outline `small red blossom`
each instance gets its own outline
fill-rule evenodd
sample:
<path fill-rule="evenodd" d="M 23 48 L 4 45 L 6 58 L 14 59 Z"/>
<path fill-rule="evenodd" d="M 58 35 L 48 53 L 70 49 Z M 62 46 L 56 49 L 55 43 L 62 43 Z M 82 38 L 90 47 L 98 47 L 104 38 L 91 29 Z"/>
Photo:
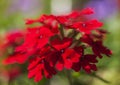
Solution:
<path fill-rule="evenodd" d="M 56 21 L 55 16 L 51 15 L 44 15 L 40 16 L 40 18 L 35 20 L 33 20 L 27 19 L 26 23 L 27 25 L 37 23 L 41 23 L 45 26 L 49 28 L 47 29 L 49 29 L 54 33 L 58 33 L 59 32 L 58 29 L 59 23 Z"/>
<path fill-rule="evenodd" d="M 83 69 L 88 73 L 90 73 L 92 69 L 93 70 L 96 71 L 97 69 L 96 65 L 94 64 L 98 62 L 96 58 L 98 56 L 91 54 L 84 54 L 84 50 L 83 47 L 79 46 L 81 47 L 76 47 L 75 50 L 82 56 L 78 59 L 80 59 L 79 62 L 73 64 L 72 68 L 76 71 L 77 71 L 77 72 L 81 70 L 79 69 Z M 78 51 L 78 49 L 79 49 L 79 50 Z"/>
<path fill-rule="evenodd" d="M 20 68 L 15 66 L 14 68 L 4 69 L 0 69 L 0 75 L 4 77 L 6 78 L 7 77 L 9 81 L 10 82 L 21 75 L 21 73 L 22 73 Z M 3 75 L 1 75 L 1 74 L 2 74 Z"/>
<path fill-rule="evenodd" d="M 65 66 L 66 69 L 70 69 L 71 68 L 73 63 L 78 62 L 79 62 L 80 55 L 76 52 L 75 53 L 74 49 L 68 48 L 71 44 L 72 40 L 71 42 L 71 39 L 63 38 L 65 39 L 61 40 L 55 39 L 56 40 L 52 41 L 52 45 L 56 50 L 58 52 L 55 52 L 59 55 L 56 57 L 59 57 L 57 61 L 56 67 L 60 72 Z"/>
<path fill-rule="evenodd" d="M 56 72 L 54 68 L 50 66 L 48 62 L 44 60 L 44 57 L 43 59 L 38 57 L 39 58 L 33 59 L 28 68 L 29 72 L 28 74 L 28 78 L 36 77 L 33 79 L 37 82 L 42 79 L 43 76 L 42 75 L 44 74 L 46 78 L 51 78 L 52 76 L 52 75 L 56 74 Z"/>
<path fill-rule="evenodd" d="M 78 30 L 81 32 L 88 34 L 89 33 L 93 30 L 94 30 L 102 26 L 102 23 L 97 20 L 88 20 L 82 19 L 84 14 L 85 15 L 93 14 L 93 10 L 89 8 L 88 8 L 86 9 L 85 9 L 80 12 L 75 11 L 68 15 L 61 16 L 57 16 L 56 19 L 57 19 L 59 23 L 65 26 L 70 29 L 70 28 Z M 77 20 L 79 17 L 81 19 Z M 75 18 L 77 17 L 77 19 Z"/>
<path fill-rule="evenodd" d="M 79 58 L 82 57 L 73 49 L 67 48 L 69 49 L 66 49 L 64 53 L 62 55 L 63 61 L 64 59 L 64 64 L 65 68 L 70 69 L 71 69 L 71 68 L 73 64 L 74 63 L 75 63 L 79 62 Z"/>
<path fill-rule="evenodd" d="M 102 23 L 96 20 L 90 20 L 92 21 L 84 22 L 80 22 L 74 23 L 72 27 L 81 32 L 88 34 L 93 30 L 94 30 L 102 26 Z"/>
<path fill-rule="evenodd" d="M 21 45 L 24 40 L 24 33 L 21 31 L 16 31 L 12 32 L 8 32 L 8 33 L 5 37 L 5 42 L 3 42 L 2 46 L 1 44 L 2 49 L 1 50 L 3 51 L 3 55 L 0 56 L 4 56 L 4 54 L 7 54 L 5 59 L 1 61 L 4 62 L 4 64 L 8 64 L 6 63 L 10 64 L 15 62 L 9 60 L 12 60 L 10 59 L 14 57 L 11 56 L 15 55 L 14 49 L 18 46 Z M 10 62 L 9 63 L 9 61 L 10 61 Z"/>
<path fill-rule="evenodd" d="M 2 46 L 4 47 L 2 48 L 5 48 L 13 46 L 13 47 L 16 46 L 20 45 L 21 43 L 24 39 L 24 35 L 22 31 L 15 31 L 13 32 L 8 32 L 6 36 L 5 34 L 5 41 Z"/>
<path fill-rule="evenodd" d="M 94 13 L 93 9 L 89 8 L 87 8 L 80 11 L 81 12 L 75 11 L 74 10 L 71 14 L 67 15 L 72 18 L 78 18 L 80 16 L 93 14 Z"/>
<path fill-rule="evenodd" d="M 71 21 L 75 21 L 75 19 L 84 15 L 94 14 L 92 13 L 94 13 L 92 9 L 90 8 L 85 8 L 87 9 L 83 9 L 83 10 L 79 12 L 80 11 L 74 11 L 71 13 L 67 15 L 57 16 L 56 18 L 60 24 L 63 24 L 67 26 L 72 24 Z"/>
<path fill-rule="evenodd" d="M 97 29 L 97 31 L 96 29 L 94 33 L 89 35 L 90 37 L 96 41 L 102 41 L 106 38 L 106 34 L 109 33 L 105 30 L 101 29 Z"/>
<path fill-rule="evenodd" d="M 54 33 L 58 33 L 59 31 L 59 27 L 58 29 L 59 25 L 59 24 L 56 20 L 55 16 L 53 15 L 42 15 L 37 21 L 49 27 L 52 32 Z"/>
<path fill-rule="evenodd" d="M 24 43 L 16 48 L 15 53 L 10 57 L 4 61 L 4 63 L 8 64 L 12 63 L 10 64 L 15 63 L 20 63 L 21 64 L 28 60 L 29 57 L 34 55 L 35 54 L 37 53 L 35 52 L 45 46 L 48 42 L 49 41 L 49 37 L 51 37 L 53 35 L 51 31 L 45 27 L 39 27 L 41 28 L 32 29 L 28 29 L 28 34 L 27 32 L 26 37 Z"/>
<path fill-rule="evenodd" d="M 84 35 L 81 39 L 82 42 L 86 43 L 91 46 L 93 51 L 96 56 L 99 56 L 99 58 L 102 58 L 102 55 L 100 54 L 106 54 L 104 55 L 110 56 L 112 53 L 113 52 L 106 47 L 104 46 L 103 45 L 102 41 L 94 41 L 94 39 L 88 35 Z"/>
<path fill-rule="evenodd" d="M 49 38 L 54 35 L 53 34 L 49 29 L 46 28 L 48 27 L 43 27 L 43 26 L 39 28 L 34 28 L 28 29 L 24 43 L 20 46 L 16 48 L 16 51 L 22 51 L 20 50 L 24 51 L 23 50 L 28 52 L 32 50 L 34 51 L 35 49 L 38 50 L 36 49 L 44 47 L 47 43 L 48 45 Z"/>
<path fill-rule="evenodd" d="M 91 70 L 96 71 L 97 69 L 96 65 L 94 64 L 97 63 L 96 56 L 91 54 L 89 54 L 82 56 L 82 57 L 78 63 L 74 63 L 72 67 L 74 70 L 78 72 L 79 71 L 82 69 L 84 69 L 87 73 L 91 73 Z"/>
<path fill-rule="evenodd" d="M 71 45 L 72 41 L 72 40 L 68 38 L 64 38 L 63 40 L 57 39 L 53 40 L 51 43 L 51 45 L 55 48 L 57 52 L 55 53 L 57 53 L 59 58 L 58 58 L 57 62 L 56 67 L 58 70 L 62 70 L 64 67 L 65 62 L 64 61 L 62 53 L 63 54 L 67 48 Z M 68 57 L 66 56 L 64 56 L 64 57 Z M 64 53 L 64 55 L 65 55 L 65 54 Z M 66 67 L 67 67 L 67 66 L 66 65 Z"/>

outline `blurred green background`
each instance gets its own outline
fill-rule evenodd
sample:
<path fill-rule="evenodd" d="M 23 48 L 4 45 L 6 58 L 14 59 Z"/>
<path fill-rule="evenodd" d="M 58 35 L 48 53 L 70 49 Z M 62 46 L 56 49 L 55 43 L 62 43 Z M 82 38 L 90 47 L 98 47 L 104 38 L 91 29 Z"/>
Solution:
<path fill-rule="evenodd" d="M 13 30 L 20 29 L 24 29 L 25 27 L 25 19 L 30 18 L 36 18 L 40 16 L 40 14 L 47 13 L 45 14 L 49 14 L 51 13 L 57 15 L 68 13 L 73 10 L 79 10 L 83 8 L 90 7 L 94 9 L 95 10 L 95 14 L 89 17 L 92 18 L 97 18 L 103 22 L 104 22 L 103 30 L 104 29 L 105 29 L 109 31 L 106 40 L 104 44 L 110 48 L 112 51 L 113 49 L 113 55 L 109 58 L 105 56 L 103 59 L 100 59 L 98 65 L 97 63 L 98 69 L 99 70 L 91 75 L 83 73 L 82 71 L 78 73 L 74 72 L 72 72 L 72 80 L 74 81 L 74 85 L 120 85 L 120 0 L 0 0 L 0 36 L 2 36 L 7 32 Z M 51 79 L 50 80 L 44 79 L 38 83 L 33 83 L 35 82 L 31 79 L 28 79 L 26 73 L 20 76 L 12 81 L 13 82 L 8 82 L 6 78 L 1 76 L 0 79 L 0 85 L 69 85 L 68 81 L 65 74 L 60 73 Z"/>

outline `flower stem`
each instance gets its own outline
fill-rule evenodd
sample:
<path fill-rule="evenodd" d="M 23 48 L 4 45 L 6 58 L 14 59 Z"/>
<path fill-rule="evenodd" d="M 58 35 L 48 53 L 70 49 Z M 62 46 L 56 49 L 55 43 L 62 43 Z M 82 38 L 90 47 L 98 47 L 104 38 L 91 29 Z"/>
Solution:
<path fill-rule="evenodd" d="M 63 40 L 64 36 L 64 30 L 62 25 L 60 25 L 60 31 L 61 37 Z"/>
<path fill-rule="evenodd" d="M 68 79 L 69 83 L 69 85 L 73 85 L 72 74 L 71 76 L 71 71 L 65 70 L 65 73 Z"/>
<path fill-rule="evenodd" d="M 105 83 L 110 83 L 110 82 L 99 76 L 94 73 L 92 74 L 88 75 L 96 78 L 104 82 Z"/>

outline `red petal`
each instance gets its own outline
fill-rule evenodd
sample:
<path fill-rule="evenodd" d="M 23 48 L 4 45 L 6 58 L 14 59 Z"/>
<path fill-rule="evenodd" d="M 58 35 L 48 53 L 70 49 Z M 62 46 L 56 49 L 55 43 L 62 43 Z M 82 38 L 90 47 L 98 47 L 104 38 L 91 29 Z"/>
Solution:
<path fill-rule="evenodd" d="M 51 43 L 53 47 L 60 51 L 61 50 L 66 48 L 70 46 L 72 41 L 72 39 L 66 38 L 62 39 L 64 40 L 56 39 L 51 42 Z"/>
<path fill-rule="evenodd" d="M 37 72 L 34 79 L 36 83 L 37 82 L 40 81 L 42 78 L 42 72 L 40 71 L 38 72 Z"/>
<path fill-rule="evenodd" d="M 80 61 L 79 63 L 74 63 L 72 67 L 72 70 L 73 68 L 76 72 L 80 71 L 81 67 Z"/>
<path fill-rule="evenodd" d="M 32 24 L 36 22 L 35 20 L 27 19 L 25 24 L 29 24 L 27 25 Z"/>
<path fill-rule="evenodd" d="M 56 65 L 56 69 L 60 71 L 62 71 L 64 66 L 63 63 L 58 62 Z"/>
<path fill-rule="evenodd" d="M 89 8 L 87 8 L 82 10 L 81 10 L 80 14 L 84 15 L 85 14 L 90 15 L 88 14 L 93 14 L 94 13 L 93 9 Z"/>
<path fill-rule="evenodd" d="M 66 60 L 65 63 L 65 65 L 64 65 L 66 69 L 70 69 L 72 67 L 72 63 L 71 60 Z"/>

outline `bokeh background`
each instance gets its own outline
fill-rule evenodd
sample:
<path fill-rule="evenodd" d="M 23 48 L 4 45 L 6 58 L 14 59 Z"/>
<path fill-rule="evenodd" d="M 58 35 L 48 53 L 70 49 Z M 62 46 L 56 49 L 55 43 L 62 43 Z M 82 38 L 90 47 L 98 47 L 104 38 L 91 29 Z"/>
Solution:
<path fill-rule="evenodd" d="M 72 74 L 72 80 L 74 81 L 74 85 L 120 85 L 120 0 L 0 0 L 0 42 L 2 42 L 3 41 L 1 37 L 5 35 L 7 32 L 16 30 L 21 29 L 25 29 L 25 19 L 30 18 L 37 18 L 42 14 L 49 14 L 51 13 L 56 15 L 65 14 L 70 12 L 73 10 L 80 10 L 83 8 L 90 7 L 94 9 L 95 10 L 95 14 L 90 16 L 89 18 L 96 18 L 103 22 L 104 22 L 103 30 L 104 29 L 108 30 L 109 33 L 108 34 L 104 44 L 110 48 L 112 51 L 113 49 L 113 54 L 110 58 L 105 56 L 103 59 L 100 59 L 98 65 L 97 63 L 98 68 L 98 71 L 90 75 L 83 72 L 82 71 L 78 73 L 74 72 Z M 35 82 L 31 79 L 29 79 L 27 78 L 27 74 L 24 70 L 26 70 L 26 68 L 24 65 L 24 69 L 23 71 L 21 75 L 15 78 L 11 81 L 9 81 L 8 77 L 2 73 L 2 65 L 0 65 L 0 85 L 69 85 L 69 83 L 65 75 L 61 73 L 55 76 L 51 79 L 50 80 L 46 79 L 41 80 L 39 83 L 33 83 Z M 11 75 L 15 75 L 17 74 L 13 74 Z"/>

